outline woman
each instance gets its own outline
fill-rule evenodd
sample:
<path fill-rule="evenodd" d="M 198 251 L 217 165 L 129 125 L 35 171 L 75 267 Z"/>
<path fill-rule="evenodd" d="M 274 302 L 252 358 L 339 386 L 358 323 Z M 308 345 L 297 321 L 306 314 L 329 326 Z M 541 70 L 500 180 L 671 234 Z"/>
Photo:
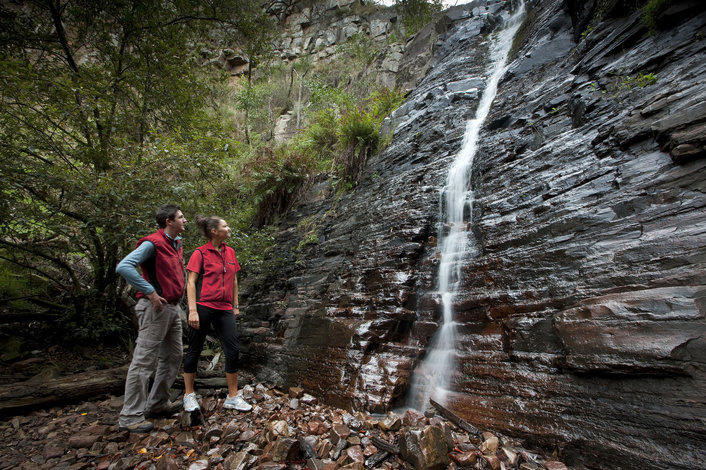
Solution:
<path fill-rule="evenodd" d="M 185 386 L 184 409 L 190 412 L 199 408 L 194 386 L 198 362 L 210 325 L 218 334 L 225 356 L 225 365 L 228 394 L 223 407 L 240 411 L 250 411 L 253 407 L 237 394 L 238 388 L 238 360 L 239 350 L 237 342 L 236 318 L 239 314 L 237 272 L 240 268 L 233 249 L 227 246 L 224 241 L 230 237 L 231 231 L 224 219 L 215 216 L 209 217 L 196 216 L 196 223 L 210 241 L 193 252 L 187 265 L 188 330 L 189 347 L 186 353 L 184 363 L 184 380 Z"/>

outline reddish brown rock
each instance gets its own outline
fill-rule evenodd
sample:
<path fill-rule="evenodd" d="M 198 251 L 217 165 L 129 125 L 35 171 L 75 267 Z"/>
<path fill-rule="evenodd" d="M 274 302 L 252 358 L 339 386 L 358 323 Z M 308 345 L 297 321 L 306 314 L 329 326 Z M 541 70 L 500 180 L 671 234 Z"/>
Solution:
<path fill-rule="evenodd" d="M 399 430 L 402 425 L 402 421 L 400 417 L 394 413 L 388 413 L 384 419 L 378 424 L 381 429 L 385 431 L 395 431 Z"/>
<path fill-rule="evenodd" d="M 487 466 L 492 470 L 500 470 L 502 465 L 500 460 L 497 456 L 484 454 L 483 456 L 482 454 L 482 459 L 486 462 Z"/>
<path fill-rule="evenodd" d="M 318 403 L 318 399 L 315 397 L 311 395 L 305 393 L 300 399 L 300 403 L 310 406 L 316 405 Z"/>
<path fill-rule="evenodd" d="M 70 447 L 75 448 L 89 448 L 100 439 L 101 436 L 96 434 L 81 434 L 70 436 L 68 442 Z"/>
<path fill-rule="evenodd" d="M 348 447 L 345 452 L 350 457 L 352 461 L 357 462 L 365 462 L 365 456 L 362 449 L 359 445 L 353 445 L 355 446 Z"/>
<path fill-rule="evenodd" d="M 334 424 L 331 429 L 329 435 L 330 439 L 333 444 L 337 444 L 341 440 L 345 440 L 352 434 L 349 428 L 343 424 Z"/>
<path fill-rule="evenodd" d="M 377 453 L 378 453 L 379 449 L 373 445 L 366 445 L 363 449 L 363 453 L 365 457 L 369 457 Z"/>
<path fill-rule="evenodd" d="M 298 460 L 298 456 L 300 447 L 299 441 L 297 439 L 286 437 L 279 437 L 277 440 L 267 445 L 263 451 L 262 460 L 270 460 L 274 462 L 291 462 Z"/>
<path fill-rule="evenodd" d="M 476 452 L 472 451 L 467 451 L 465 452 L 454 452 L 450 454 L 450 458 L 452 459 L 460 465 L 469 467 L 474 466 L 478 458 Z"/>
<path fill-rule="evenodd" d="M 402 424 L 406 426 L 415 427 L 419 427 L 428 424 L 428 419 L 423 414 L 409 408 L 405 413 L 402 418 Z"/>
<path fill-rule="evenodd" d="M 568 470 L 568 467 L 563 463 L 559 461 L 558 461 L 549 460 L 544 462 L 544 465 L 547 470 Z"/>
<path fill-rule="evenodd" d="M 483 433 L 484 440 L 482 442 L 480 451 L 485 454 L 495 454 L 499 447 L 499 441 L 498 437 L 490 433 Z"/>
<path fill-rule="evenodd" d="M 46 460 L 57 457 L 60 457 L 64 455 L 65 449 L 64 447 L 57 443 L 48 443 L 44 448 L 43 452 L 43 456 Z"/>
<path fill-rule="evenodd" d="M 400 441 L 400 452 L 403 458 L 417 469 L 433 469 L 444 470 L 449 463 L 447 442 L 442 429 L 435 426 L 427 426 L 422 430 L 405 430 Z"/>
<path fill-rule="evenodd" d="M 308 432 L 311 434 L 320 435 L 324 434 L 330 430 L 327 424 L 321 421 L 316 420 L 311 422 L 307 423 Z"/>

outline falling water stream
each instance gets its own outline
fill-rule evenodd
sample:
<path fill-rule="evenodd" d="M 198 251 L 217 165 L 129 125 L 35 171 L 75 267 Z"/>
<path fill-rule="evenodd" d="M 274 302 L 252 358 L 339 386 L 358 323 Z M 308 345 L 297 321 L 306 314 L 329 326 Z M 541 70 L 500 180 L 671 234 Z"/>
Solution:
<path fill-rule="evenodd" d="M 456 353 L 456 324 L 454 318 L 453 305 L 461 278 L 461 268 L 467 260 L 477 255 L 477 248 L 470 229 L 474 198 L 470 177 L 481 127 L 487 116 L 496 94 L 499 81 L 507 68 L 507 59 L 512 41 L 524 15 L 524 3 L 517 10 L 505 23 L 503 28 L 491 42 L 489 75 L 474 118 L 467 122 L 462 148 L 454 159 L 441 192 L 441 208 L 440 225 L 438 229 L 441 260 L 438 273 L 439 289 L 443 310 L 443 323 L 432 339 L 426 356 L 415 370 L 412 379 L 407 405 L 412 409 L 425 410 L 431 398 L 440 403 L 444 402 L 455 367 Z"/>

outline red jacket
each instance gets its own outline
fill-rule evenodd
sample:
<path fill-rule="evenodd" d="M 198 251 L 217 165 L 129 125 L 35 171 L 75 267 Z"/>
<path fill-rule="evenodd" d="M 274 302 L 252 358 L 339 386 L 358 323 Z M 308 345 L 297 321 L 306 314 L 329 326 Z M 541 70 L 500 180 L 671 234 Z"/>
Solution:
<path fill-rule="evenodd" d="M 240 270 L 240 266 L 236 258 L 234 250 L 222 242 L 220 251 L 215 249 L 210 240 L 208 243 L 196 249 L 191 256 L 187 266 L 187 270 L 201 274 L 197 282 L 196 291 L 196 303 L 218 310 L 229 310 L 233 308 L 234 281 L 236 276 L 236 272 Z"/>
<path fill-rule="evenodd" d="M 175 249 L 171 239 L 165 234 L 163 228 L 137 241 L 136 247 L 140 246 L 144 241 L 151 241 L 155 248 L 155 256 L 140 265 L 143 278 L 153 286 L 158 294 L 163 297 L 171 304 L 177 304 L 183 296 L 185 284 L 183 261 L 183 248 L 180 241 Z M 138 291 L 137 298 L 147 297 L 142 293 Z"/>

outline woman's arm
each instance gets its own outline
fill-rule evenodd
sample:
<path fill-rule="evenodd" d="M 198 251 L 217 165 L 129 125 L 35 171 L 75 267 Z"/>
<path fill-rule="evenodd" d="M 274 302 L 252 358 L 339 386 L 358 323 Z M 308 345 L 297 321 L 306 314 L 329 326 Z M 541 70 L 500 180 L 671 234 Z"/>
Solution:
<path fill-rule="evenodd" d="M 196 297 L 196 286 L 199 275 L 199 273 L 188 270 L 187 283 L 188 318 L 188 325 L 195 329 L 199 329 L 199 318 L 197 310 Z"/>
<path fill-rule="evenodd" d="M 238 292 L 238 289 L 237 272 L 234 276 L 233 293 L 233 307 L 234 315 L 237 317 L 239 314 Z"/>

